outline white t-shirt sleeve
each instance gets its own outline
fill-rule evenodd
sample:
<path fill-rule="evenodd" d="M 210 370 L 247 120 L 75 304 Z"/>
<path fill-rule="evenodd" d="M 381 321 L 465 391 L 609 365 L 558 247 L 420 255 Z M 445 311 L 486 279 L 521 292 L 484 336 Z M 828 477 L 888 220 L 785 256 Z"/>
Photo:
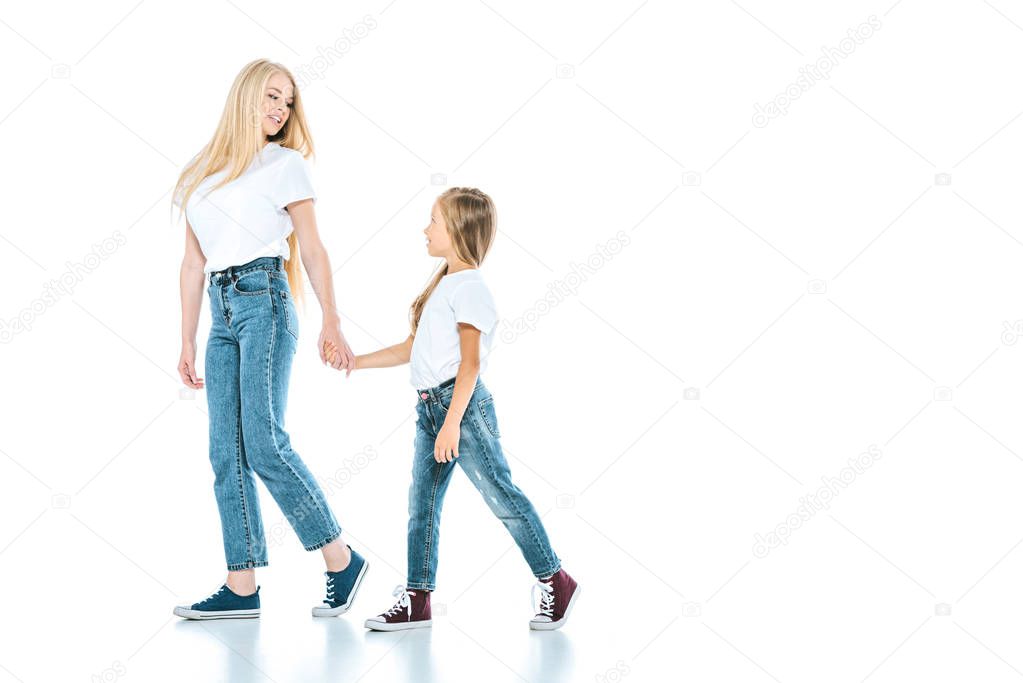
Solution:
<path fill-rule="evenodd" d="M 281 166 L 281 171 L 277 178 L 272 191 L 275 207 L 280 210 L 285 208 L 288 204 L 305 199 L 316 200 L 309 169 L 306 161 L 299 152 L 287 153 L 287 158 Z"/>
<path fill-rule="evenodd" d="M 462 284 L 453 292 L 451 304 L 455 314 L 455 321 L 459 323 L 468 323 L 485 334 L 491 333 L 498 321 L 496 305 L 492 296 L 485 283 L 478 281 L 470 281 Z"/>

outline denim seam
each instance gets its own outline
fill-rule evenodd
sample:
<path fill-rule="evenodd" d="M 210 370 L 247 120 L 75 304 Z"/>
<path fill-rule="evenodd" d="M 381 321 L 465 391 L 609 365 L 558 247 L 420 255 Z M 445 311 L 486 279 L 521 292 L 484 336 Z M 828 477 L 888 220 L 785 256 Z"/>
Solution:
<path fill-rule="evenodd" d="M 527 522 L 530 533 L 537 548 L 542 548 L 546 559 L 553 563 L 557 560 L 548 554 L 549 545 L 545 548 L 541 542 L 533 521 L 532 516 L 524 514 L 506 488 L 499 482 L 487 439 L 481 439 L 481 450 L 485 456 L 486 464 L 493 482 L 498 486 L 507 501 L 512 501 L 512 506 L 516 514 Z M 476 420 L 472 418 L 471 422 L 477 431 L 479 436 L 483 436 L 483 432 Z M 553 555 L 553 549 L 549 550 Z"/>
<path fill-rule="evenodd" d="M 251 562 L 244 563 L 232 564 L 228 565 L 228 571 L 239 571 L 248 569 L 264 567 L 268 566 L 268 561 L 258 561 L 260 562 L 250 561 Z"/>
<path fill-rule="evenodd" d="M 218 287 L 218 294 L 220 297 L 220 305 L 225 324 L 232 337 L 236 337 L 230 323 L 231 314 L 228 301 L 227 300 L 227 295 L 224 287 Z"/>
<path fill-rule="evenodd" d="M 240 275 L 249 273 L 258 270 L 264 270 L 268 272 L 278 272 L 273 264 L 263 263 L 264 264 L 252 265 L 240 270 L 235 270 L 235 275 Z M 231 267 L 216 271 L 212 271 L 209 275 L 212 280 L 214 275 L 219 274 L 223 277 L 226 277 L 226 273 Z M 257 257 L 260 258 L 279 258 L 277 257 Z M 248 264 L 240 264 L 244 266 Z"/>
<path fill-rule="evenodd" d="M 274 425 L 273 398 L 273 353 L 276 341 L 276 303 L 270 295 L 272 309 L 271 316 L 271 334 L 269 351 L 267 357 L 267 378 L 268 420 L 271 439 L 275 454 L 279 460 L 302 486 L 320 514 L 327 528 L 331 530 L 331 534 L 340 532 L 338 525 L 333 523 L 309 488 L 307 484 L 298 474 L 282 455 L 276 440 Z"/>
<path fill-rule="evenodd" d="M 437 489 L 439 484 L 442 464 L 435 462 L 431 469 L 433 473 L 433 486 L 431 492 L 427 531 L 426 536 L 426 551 L 424 555 L 423 574 L 424 578 L 424 582 L 428 582 L 430 561 L 433 548 L 432 545 L 432 537 L 434 532 Z"/>
<path fill-rule="evenodd" d="M 323 540 L 314 544 L 304 546 L 304 550 L 310 551 L 317 550 L 338 539 L 341 535 L 341 531 L 340 529 L 330 534 Z"/>
<path fill-rule="evenodd" d="M 253 269 L 250 271 L 243 271 L 241 275 L 237 274 L 231 280 L 231 290 L 236 294 L 244 296 L 258 296 L 266 294 L 272 288 L 269 279 L 269 271 L 261 267 Z M 246 275 L 258 271 L 263 271 L 267 273 L 268 287 L 264 289 L 253 292 L 247 292 L 237 289 L 237 280 Z"/>
<path fill-rule="evenodd" d="M 244 475 L 241 463 L 242 434 L 240 398 L 239 396 L 239 410 L 237 416 L 236 443 L 236 470 L 238 477 L 238 482 L 242 512 L 243 521 L 245 528 L 246 546 L 249 565 L 254 562 L 253 555 L 253 551 L 252 536 L 244 488 Z"/>
<path fill-rule="evenodd" d="M 292 317 L 288 310 L 287 301 L 287 293 L 283 290 L 277 290 L 282 300 L 282 304 L 285 320 L 285 325 L 288 332 L 297 342 L 298 340 L 298 334 L 292 331 Z"/>
<path fill-rule="evenodd" d="M 489 396 L 476 402 L 476 406 L 480 414 L 481 419 L 491 436 L 496 439 L 500 438 L 500 431 L 497 429 L 496 424 L 492 427 L 483 406 L 485 402 L 493 403 L 493 396 Z"/>
<path fill-rule="evenodd" d="M 551 565 L 552 568 L 546 571 L 540 572 L 538 573 L 534 572 L 534 576 L 539 579 L 549 577 L 557 573 L 561 568 L 561 564 L 560 560 L 553 565 Z"/>
<path fill-rule="evenodd" d="M 406 588 L 415 590 L 434 591 L 435 587 L 434 584 L 412 582 L 407 585 Z"/>

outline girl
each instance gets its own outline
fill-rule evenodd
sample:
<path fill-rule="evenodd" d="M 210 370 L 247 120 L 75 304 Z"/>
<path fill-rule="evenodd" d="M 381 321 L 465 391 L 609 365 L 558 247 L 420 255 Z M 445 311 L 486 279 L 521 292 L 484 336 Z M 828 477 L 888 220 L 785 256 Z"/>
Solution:
<path fill-rule="evenodd" d="M 493 397 L 479 377 L 486 365 L 486 352 L 490 350 L 498 318 L 494 302 L 479 270 L 496 233 L 495 210 L 491 197 L 475 188 L 452 188 L 442 194 L 433 205 L 430 222 L 425 231 L 428 254 L 445 260 L 429 284 L 410 307 L 411 333 L 404 342 L 369 354 L 355 356 L 355 369 L 394 366 L 410 362 L 412 383 L 417 390 L 417 424 L 409 502 L 407 585 L 395 588 L 396 605 L 364 623 L 371 630 L 390 631 L 431 626 L 430 592 L 435 589 L 439 523 L 444 496 L 457 460 L 490 507 L 511 534 L 538 581 L 533 589 L 541 591 L 539 609 L 529 626 L 536 630 L 555 630 L 564 625 L 580 591 L 575 581 L 562 569 L 533 505 L 511 481 L 509 467 L 502 453 Z M 344 352 L 328 344 L 328 357 Z"/>
<path fill-rule="evenodd" d="M 208 377 L 209 442 L 228 573 L 225 584 L 203 601 L 173 609 L 176 615 L 190 619 L 259 617 L 260 604 L 254 569 L 269 564 L 254 475 L 259 475 L 307 550 L 321 550 L 326 564 L 327 598 L 312 614 L 329 617 L 348 611 L 369 565 L 363 557 L 338 539 L 342 532 L 317 482 L 293 448 L 283 425 L 290 371 L 300 331 L 292 293 L 302 293 L 298 248 L 324 314 L 318 345 L 323 362 L 325 342 L 338 351 L 330 364 L 350 373 L 355 359 L 339 327 L 329 260 L 317 232 L 313 203 L 315 198 L 304 160 L 314 150 L 295 80 L 285 67 L 262 59 L 246 65 L 235 79 L 213 138 L 184 169 L 175 188 L 174 203 L 186 211 L 185 252 L 181 267 L 182 347 L 178 370 L 186 387 L 204 389 L 204 380 L 197 376 L 195 334 L 205 284 L 213 316 L 204 363 Z"/>

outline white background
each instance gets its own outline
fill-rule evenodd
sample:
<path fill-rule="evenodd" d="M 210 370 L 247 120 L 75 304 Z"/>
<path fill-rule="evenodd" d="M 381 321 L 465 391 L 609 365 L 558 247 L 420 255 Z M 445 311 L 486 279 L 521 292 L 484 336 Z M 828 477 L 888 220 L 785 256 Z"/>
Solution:
<path fill-rule="evenodd" d="M 1022 211 L 1018 199 L 1023 11 L 1009 2 L 687 3 L 393 2 L 128 2 L 7 3 L 0 12 L 2 187 L 2 430 L 0 434 L 0 681 L 117 680 L 764 680 L 791 681 L 1016 680 L 1022 676 L 1023 438 L 1020 429 Z M 223 580 L 223 553 L 209 467 L 205 394 L 180 394 L 178 274 L 185 226 L 171 218 L 169 192 L 180 168 L 211 135 L 235 73 L 257 56 L 315 72 L 303 92 L 316 145 L 317 218 L 334 268 L 343 327 L 357 353 L 403 339 L 408 305 L 434 268 L 421 235 L 433 199 L 448 185 L 479 185 L 497 200 L 500 233 L 484 269 L 506 322 L 529 316 L 532 330 L 504 338 L 487 371 L 514 477 L 540 510 L 557 552 L 584 588 L 571 621 L 560 633 L 529 633 L 531 572 L 461 472 L 452 483 L 444 514 L 433 633 L 369 634 L 361 620 L 391 606 L 390 590 L 404 580 L 406 508 L 415 401 L 405 368 L 343 376 L 317 363 L 319 310 L 313 298 L 305 311 L 286 420 L 294 446 L 318 477 L 344 482 L 329 498 L 351 542 L 373 567 L 351 615 L 314 621 L 307 610 L 323 596 L 320 554 L 305 553 L 264 490 L 263 507 L 273 563 L 258 574 L 264 609 L 260 621 L 196 624 L 171 617 L 173 605 L 202 599 Z M 752 116 L 873 15 L 879 26 L 763 127 Z M 551 284 L 568 278 L 621 230 L 630 242 L 555 306 L 538 306 Z M 857 456 L 873 448 L 878 457 L 805 520 L 789 516 Z M 787 543 L 757 557 L 755 538 L 788 527 Z M 120 234 L 123 242 L 76 277 L 70 269 Z M 323 51 L 357 29 L 364 35 L 324 68 Z M 40 303 L 48 281 L 71 282 L 55 301 Z M 209 325 L 208 301 L 200 318 L 200 359 Z M 377 456 L 354 467 L 358 452 Z"/>

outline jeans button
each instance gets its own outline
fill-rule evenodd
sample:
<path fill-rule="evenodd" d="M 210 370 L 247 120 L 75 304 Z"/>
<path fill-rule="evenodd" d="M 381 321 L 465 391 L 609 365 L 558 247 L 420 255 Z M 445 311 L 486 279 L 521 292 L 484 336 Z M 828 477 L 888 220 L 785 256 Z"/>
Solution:
<path fill-rule="evenodd" d="M 428 394 L 424 392 L 422 393 L 421 394 L 421 398 L 425 400 L 426 399 L 428 398 Z"/>

